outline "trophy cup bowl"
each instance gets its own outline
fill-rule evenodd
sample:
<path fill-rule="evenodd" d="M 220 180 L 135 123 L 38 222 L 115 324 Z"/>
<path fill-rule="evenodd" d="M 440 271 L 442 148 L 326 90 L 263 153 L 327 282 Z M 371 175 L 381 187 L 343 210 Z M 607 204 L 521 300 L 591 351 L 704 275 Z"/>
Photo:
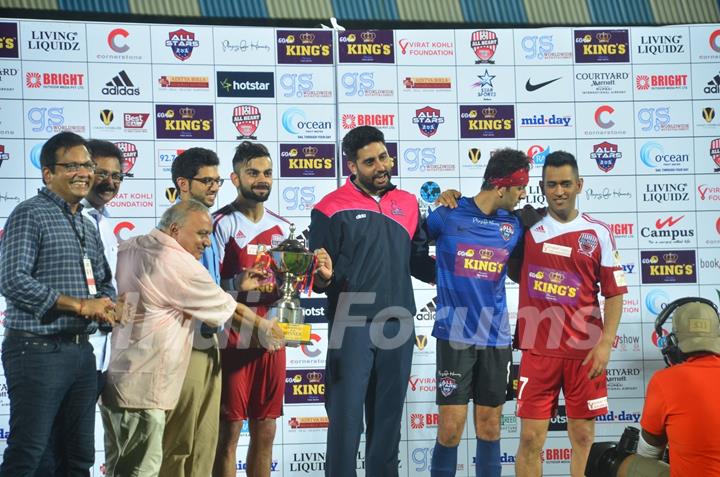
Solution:
<path fill-rule="evenodd" d="M 310 344 L 311 326 L 304 323 L 304 314 L 300 303 L 298 285 L 309 280 L 312 275 L 315 261 L 313 253 L 306 249 L 301 242 L 293 238 L 294 226 L 290 226 L 290 237 L 268 252 L 271 258 L 270 265 L 275 273 L 279 292 L 281 296 L 270 308 L 269 316 L 277 319 L 280 326 L 284 331 L 287 346 L 297 346 L 301 344 Z"/>

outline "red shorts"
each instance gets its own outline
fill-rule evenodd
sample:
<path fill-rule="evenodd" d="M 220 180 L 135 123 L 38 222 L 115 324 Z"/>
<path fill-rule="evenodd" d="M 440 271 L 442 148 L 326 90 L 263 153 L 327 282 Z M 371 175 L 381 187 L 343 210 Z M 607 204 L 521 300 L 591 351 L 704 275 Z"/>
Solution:
<path fill-rule="evenodd" d="M 517 396 L 517 416 L 522 418 L 539 419 L 551 419 L 557 412 L 559 393 L 562 388 L 565 400 L 567 418 L 586 419 L 608 413 L 606 373 L 592 379 L 587 376 L 592 364 L 582 365 L 582 360 L 537 355 L 524 351 L 520 360 Z"/>
<path fill-rule="evenodd" d="M 282 415 L 285 383 L 286 355 L 284 348 L 271 354 L 262 349 L 225 349 L 221 350 L 222 377 L 221 418 L 230 421 L 237 421 L 249 419 L 274 419 Z"/>

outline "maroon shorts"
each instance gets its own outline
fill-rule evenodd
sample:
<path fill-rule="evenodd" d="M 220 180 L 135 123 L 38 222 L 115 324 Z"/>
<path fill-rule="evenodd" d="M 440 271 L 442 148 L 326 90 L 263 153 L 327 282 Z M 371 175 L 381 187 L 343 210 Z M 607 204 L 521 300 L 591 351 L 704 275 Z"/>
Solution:
<path fill-rule="evenodd" d="M 221 350 L 222 375 L 221 417 L 229 421 L 238 421 L 248 419 L 274 419 L 282 415 L 285 382 L 286 354 L 284 348 L 271 354 L 262 349 L 226 349 Z"/>
<path fill-rule="evenodd" d="M 582 360 L 537 355 L 524 351 L 520 362 L 517 393 L 517 416 L 522 418 L 539 419 L 549 419 L 555 416 L 558 405 L 559 393 L 562 388 L 565 399 L 567 417 L 577 419 L 587 419 L 606 414 L 608 410 L 606 372 L 592 379 L 587 376 L 592 364 L 582 365 Z"/>

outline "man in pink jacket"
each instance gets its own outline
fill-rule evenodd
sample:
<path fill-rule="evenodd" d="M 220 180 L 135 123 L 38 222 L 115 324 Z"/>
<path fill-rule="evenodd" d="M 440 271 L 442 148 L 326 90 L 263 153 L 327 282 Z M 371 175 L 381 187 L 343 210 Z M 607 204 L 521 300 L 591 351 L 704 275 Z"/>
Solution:
<path fill-rule="evenodd" d="M 132 475 L 157 476 L 162 459 L 162 442 L 166 411 L 173 409 L 177 402 L 188 365 L 192 342 L 191 317 L 215 328 L 231 319 L 240 327 L 257 327 L 264 346 L 273 351 L 282 345 L 282 332 L 274 321 L 262 319 L 219 287 L 199 261 L 204 249 L 210 245 L 212 223 L 206 205 L 190 199 L 174 205 L 164 213 L 157 228 L 147 234 L 123 242 L 119 250 L 117 272 L 118 289 L 124 298 L 122 318 L 124 325 L 113 330 L 112 350 L 102 408 L 108 476 L 127 476 Z M 257 288 L 262 271 L 251 269 L 242 276 L 241 289 Z"/>

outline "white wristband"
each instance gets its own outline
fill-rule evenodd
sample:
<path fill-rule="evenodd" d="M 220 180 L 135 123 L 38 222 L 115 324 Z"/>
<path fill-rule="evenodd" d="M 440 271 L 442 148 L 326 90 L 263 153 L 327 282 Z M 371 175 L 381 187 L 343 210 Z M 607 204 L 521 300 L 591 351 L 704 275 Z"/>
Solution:
<path fill-rule="evenodd" d="M 641 431 L 639 438 L 637 449 L 637 454 L 641 456 L 657 460 L 661 459 L 665 450 L 665 446 L 660 447 L 656 447 L 651 445 L 645 441 Z"/>

